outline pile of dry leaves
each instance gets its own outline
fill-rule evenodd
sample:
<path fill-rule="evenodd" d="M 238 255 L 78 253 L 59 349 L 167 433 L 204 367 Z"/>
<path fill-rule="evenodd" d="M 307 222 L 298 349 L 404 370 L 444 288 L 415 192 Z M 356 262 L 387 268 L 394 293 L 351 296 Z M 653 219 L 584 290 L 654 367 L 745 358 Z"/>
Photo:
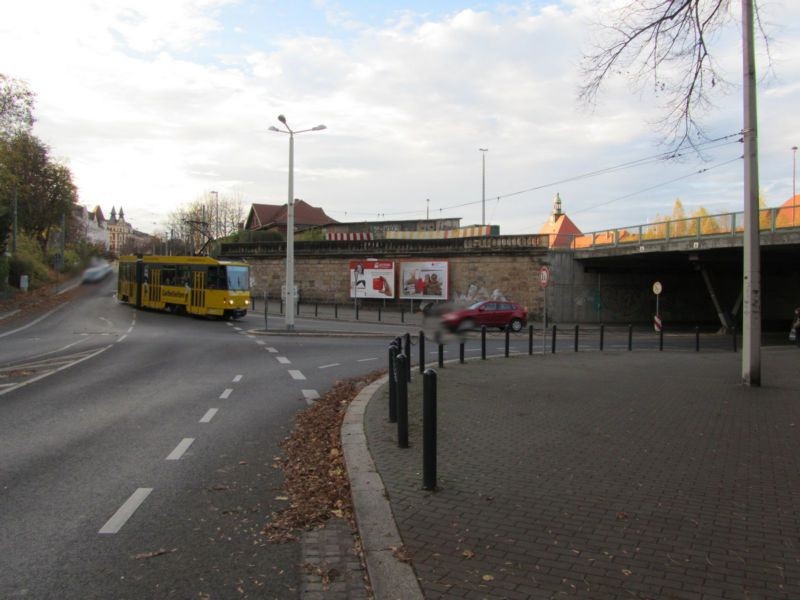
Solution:
<path fill-rule="evenodd" d="M 279 543 L 294 540 L 298 530 L 310 530 L 322 526 L 331 517 L 346 518 L 353 526 L 354 522 L 351 493 L 341 443 L 340 429 L 347 407 L 361 389 L 381 376 L 384 372 L 374 372 L 364 376 L 335 382 L 332 388 L 309 408 L 297 416 L 292 434 L 281 443 L 286 457 L 277 458 L 274 466 L 283 469 L 285 477 L 284 490 L 289 502 L 289 507 L 279 513 L 273 513 L 263 532 L 270 541 Z"/>

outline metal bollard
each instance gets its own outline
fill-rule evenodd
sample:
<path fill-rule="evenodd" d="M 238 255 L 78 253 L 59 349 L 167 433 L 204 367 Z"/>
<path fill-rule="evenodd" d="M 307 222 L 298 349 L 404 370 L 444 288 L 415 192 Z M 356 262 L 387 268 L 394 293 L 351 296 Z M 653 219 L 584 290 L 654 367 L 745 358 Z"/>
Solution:
<path fill-rule="evenodd" d="M 268 300 L 266 295 L 265 293 L 264 308 L 264 317 L 265 326 L 264 328 L 266 332 L 268 329 Z"/>
<path fill-rule="evenodd" d="M 604 324 L 600 324 L 600 335 L 599 348 L 601 352 L 604 350 Z"/>
<path fill-rule="evenodd" d="M 633 325 L 629 323 L 628 334 L 628 351 L 632 351 L 632 343 L 633 329 Z"/>
<path fill-rule="evenodd" d="M 334 306 L 334 316 L 337 321 L 338 319 L 338 303 L 335 303 Z"/>
<path fill-rule="evenodd" d="M 533 354 L 533 325 L 529 325 L 529 329 L 528 350 L 528 354 L 531 355 Z"/>
<path fill-rule="evenodd" d="M 398 448 L 409 448 L 408 435 L 408 390 L 406 378 L 401 376 L 396 376 L 397 382 L 397 420 Z M 398 374 L 405 372 L 407 358 L 404 354 L 400 354 L 396 357 L 396 361 Z"/>
<path fill-rule="evenodd" d="M 463 339 L 459 344 L 459 361 L 462 365 L 465 361 L 465 345 Z"/>
<path fill-rule="evenodd" d="M 425 339 L 424 332 L 420 330 L 419 335 L 419 370 L 421 374 L 425 372 Z"/>
<path fill-rule="evenodd" d="M 551 353 L 555 354 L 556 352 L 557 327 L 558 326 L 554 325 L 552 327 L 552 342 Z"/>
<path fill-rule="evenodd" d="M 279 314 L 283 315 L 284 311 L 283 306 L 283 299 L 282 297 L 280 301 Z"/>
<path fill-rule="evenodd" d="M 315 303 L 315 307 L 314 314 L 315 318 L 318 317 L 318 303 Z"/>
<path fill-rule="evenodd" d="M 296 307 L 296 316 L 300 316 L 300 303 L 298 300 Z"/>
<path fill-rule="evenodd" d="M 484 324 L 481 328 L 481 359 L 486 361 L 486 327 Z"/>
<path fill-rule="evenodd" d="M 411 382 L 411 337 L 408 332 L 404 335 L 405 345 L 405 353 L 408 358 L 407 364 L 406 377 L 408 382 Z"/>
<path fill-rule="evenodd" d="M 510 351 L 510 328 L 507 326 L 505 329 L 505 357 L 509 357 Z"/>
<path fill-rule="evenodd" d="M 695 330 L 695 351 L 698 352 L 700 351 L 700 327 L 696 325 Z"/>
<path fill-rule="evenodd" d="M 397 420 L 397 394 L 396 371 L 396 362 L 397 348 L 395 344 L 392 342 L 389 346 L 389 366 L 388 370 L 389 384 L 389 422 L 394 424 Z"/>
<path fill-rule="evenodd" d="M 732 328 L 732 332 L 733 350 L 735 352 L 737 352 L 737 329 L 735 324 Z"/>
<path fill-rule="evenodd" d="M 579 350 L 579 326 L 577 323 L 574 328 L 574 352 L 578 352 Z"/>
<path fill-rule="evenodd" d="M 382 318 L 382 311 L 381 313 L 382 308 L 380 304 L 378 307 L 378 321 L 381 322 Z"/>
<path fill-rule="evenodd" d="M 359 306 L 357 301 L 356 300 L 355 307 L 355 320 L 358 321 L 359 319 Z"/>
<path fill-rule="evenodd" d="M 437 477 L 437 373 L 431 369 L 427 369 L 423 375 L 423 490 L 435 490 Z"/>
<path fill-rule="evenodd" d="M 404 323 L 404 317 L 405 311 L 401 307 L 400 316 L 401 323 Z"/>
<path fill-rule="evenodd" d="M 663 342 L 664 330 L 663 325 L 659 331 L 659 351 L 663 351 Z"/>
<path fill-rule="evenodd" d="M 442 343 L 438 343 L 438 365 L 439 369 L 444 368 L 444 346 Z"/>

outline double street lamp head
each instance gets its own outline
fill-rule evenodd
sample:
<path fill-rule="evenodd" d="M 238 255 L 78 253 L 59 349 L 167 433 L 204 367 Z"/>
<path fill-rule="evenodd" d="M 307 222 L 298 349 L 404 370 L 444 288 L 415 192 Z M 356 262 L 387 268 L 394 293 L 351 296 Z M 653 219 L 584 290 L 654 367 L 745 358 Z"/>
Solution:
<path fill-rule="evenodd" d="M 324 124 L 321 124 L 305 130 L 295 131 L 290 128 L 288 124 L 285 116 L 281 114 L 282 115 L 278 115 L 278 120 L 284 125 L 286 129 L 280 129 L 274 126 L 270 126 L 268 129 L 271 131 L 293 134 L 301 133 L 309 131 L 318 131 L 323 130 L 327 128 Z"/>

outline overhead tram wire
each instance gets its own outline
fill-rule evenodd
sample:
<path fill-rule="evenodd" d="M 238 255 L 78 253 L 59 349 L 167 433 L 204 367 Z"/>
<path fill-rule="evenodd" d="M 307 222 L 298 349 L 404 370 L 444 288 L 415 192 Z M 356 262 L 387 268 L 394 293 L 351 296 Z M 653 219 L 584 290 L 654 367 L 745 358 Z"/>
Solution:
<path fill-rule="evenodd" d="M 680 158 L 693 153 L 700 149 L 708 151 L 734 144 L 741 143 L 741 132 L 725 135 L 694 146 L 693 150 L 679 151 L 671 151 L 649 156 L 593 171 L 517 191 L 499 195 L 494 197 L 497 201 L 526 193 L 611 173 L 653 163 Z M 440 213 L 444 210 L 449 210 L 481 204 L 484 200 L 479 200 L 451 205 L 439 208 Z M 421 209 L 383 214 L 389 216 L 414 215 L 420 213 Z M 664 183 L 665 184 L 705 172 L 717 166 L 713 166 L 678 178 Z M 346 212 L 353 215 L 372 215 L 372 212 L 331 211 L 329 212 Z M 716 144 L 724 140 L 729 140 L 719 144 Z M 731 138 L 737 138 L 731 142 Z"/>

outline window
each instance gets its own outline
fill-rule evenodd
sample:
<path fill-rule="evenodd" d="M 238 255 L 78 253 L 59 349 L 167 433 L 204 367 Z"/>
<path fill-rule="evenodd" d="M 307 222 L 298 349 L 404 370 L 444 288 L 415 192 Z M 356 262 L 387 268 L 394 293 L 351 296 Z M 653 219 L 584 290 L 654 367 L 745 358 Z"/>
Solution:
<path fill-rule="evenodd" d="M 245 266 L 228 266 L 224 268 L 227 270 L 227 289 L 234 291 L 245 291 L 249 290 L 249 268 Z"/>

